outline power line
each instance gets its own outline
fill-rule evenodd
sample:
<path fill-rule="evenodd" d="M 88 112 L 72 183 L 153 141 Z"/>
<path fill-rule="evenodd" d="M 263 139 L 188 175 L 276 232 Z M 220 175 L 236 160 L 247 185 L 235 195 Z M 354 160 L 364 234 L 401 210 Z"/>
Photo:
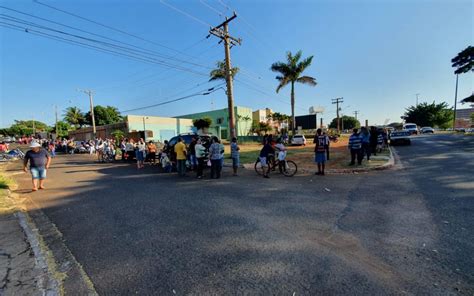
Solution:
<path fill-rule="evenodd" d="M 223 13 L 213 7 L 207 3 L 203 0 L 199 0 L 201 1 L 199 2 L 208 8 L 212 11 L 216 13 L 221 17 L 223 17 Z"/>
<path fill-rule="evenodd" d="M 29 16 L 53 23 L 69 28 L 106 39 L 111 41 L 130 46 L 138 49 L 133 49 L 103 41 L 77 35 L 62 31 L 49 27 L 26 20 L 4 14 L 0 14 L 4 20 L 5 19 L 15 22 L 33 26 L 46 30 L 53 31 L 57 33 L 65 34 L 71 36 L 82 39 L 92 42 L 100 43 L 104 45 L 118 48 L 131 52 L 129 51 L 137 52 L 141 54 L 148 54 L 159 57 L 167 59 L 172 59 L 179 62 L 191 64 L 200 67 L 208 69 L 213 69 L 207 66 L 195 63 L 188 61 L 181 60 L 174 57 L 167 56 L 160 53 L 142 48 L 129 43 L 124 42 L 101 35 L 90 32 L 70 26 L 66 25 L 53 21 L 42 18 L 37 17 L 33 15 L 27 14 Z M 18 11 L 12 10 L 19 13 L 22 13 Z"/>
<path fill-rule="evenodd" d="M 171 100 L 166 101 L 155 104 L 137 108 L 121 111 L 121 113 L 127 113 L 132 111 L 136 111 L 151 108 L 156 107 L 167 104 L 183 100 L 192 97 L 196 96 L 203 95 L 203 96 L 208 95 L 220 89 L 223 89 L 217 85 L 213 87 L 190 95 L 185 96 Z"/>
<path fill-rule="evenodd" d="M 113 27 L 93 20 L 83 17 L 79 15 L 53 6 L 39 1 L 37 0 L 33 0 L 34 2 L 38 4 L 63 13 L 83 20 L 106 28 L 114 31 L 146 42 L 152 44 L 174 51 L 184 55 L 189 56 L 189 55 L 185 53 L 165 45 L 146 39 L 142 37 Z"/>
<path fill-rule="evenodd" d="M 209 28 L 210 27 L 212 27 L 212 25 L 190 14 L 168 3 L 163 0 L 160 0 L 160 4 L 161 3 L 182 14 L 205 26 Z"/>
<path fill-rule="evenodd" d="M 151 57 L 141 53 L 138 51 L 121 46 L 119 46 L 106 42 L 85 37 L 54 29 L 46 27 L 32 23 L 26 23 L 26 22 L 10 20 L 3 17 L 5 20 L 35 27 L 41 29 L 46 30 L 65 35 L 83 40 L 90 42 L 98 43 L 103 46 L 108 46 L 113 48 L 117 50 L 112 50 L 105 48 L 96 46 L 75 40 L 61 37 L 55 35 L 49 34 L 29 28 L 25 27 L 19 27 L 24 29 L 26 33 L 33 32 L 40 33 L 42 34 L 80 44 L 110 52 L 130 57 L 144 61 L 150 62 L 167 67 L 176 69 L 202 76 L 208 76 L 206 74 L 172 64 L 168 64 L 167 62 Z"/>

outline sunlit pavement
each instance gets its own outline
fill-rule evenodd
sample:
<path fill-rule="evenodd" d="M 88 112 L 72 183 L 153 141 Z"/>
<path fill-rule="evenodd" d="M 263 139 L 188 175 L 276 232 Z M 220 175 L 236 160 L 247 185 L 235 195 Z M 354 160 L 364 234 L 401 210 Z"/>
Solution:
<path fill-rule="evenodd" d="M 220 180 L 198 180 L 191 176 L 180 178 L 174 174 L 161 174 L 153 167 L 138 171 L 133 164 L 97 164 L 88 156 L 61 156 L 55 159 L 48 176 L 47 190 L 30 193 L 28 175 L 18 175 L 20 197 L 28 196 L 35 202 L 32 207 L 41 208 L 62 233 L 66 244 L 93 282 L 100 295 L 171 295 L 175 294 L 216 295 L 254 294 L 263 295 L 310 295 L 361 294 L 365 295 L 410 294 L 441 295 L 474 293 L 474 190 L 474 138 L 451 135 L 430 135 L 415 137 L 411 146 L 395 147 L 402 165 L 393 170 L 363 174 L 318 176 L 301 175 L 290 178 L 274 174 L 267 180 L 250 171 L 241 171 L 239 177 L 232 177 L 228 170 Z"/>

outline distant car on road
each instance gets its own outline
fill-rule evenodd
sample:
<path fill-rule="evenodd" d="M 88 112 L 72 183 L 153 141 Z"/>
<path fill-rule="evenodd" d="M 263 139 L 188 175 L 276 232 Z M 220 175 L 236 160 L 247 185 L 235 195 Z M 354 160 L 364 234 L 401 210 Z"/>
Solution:
<path fill-rule="evenodd" d="M 293 136 L 293 137 L 291 141 L 291 145 L 301 145 L 305 146 L 307 141 L 306 140 L 306 139 L 304 135 L 297 135 Z"/>
<path fill-rule="evenodd" d="M 403 130 L 409 131 L 411 135 L 414 134 L 418 134 L 418 128 L 416 124 L 412 123 L 405 123 L 403 126 Z"/>
<path fill-rule="evenodd" d="M 8 137 L 4 137 L 1 141 L 7 143 L 11 143 L 15 141 L 14 138 L 7 136 Z"/>
<path fill-rule="evenodd" d="M 406 130 L 401 130 L 403 131 L 395 131 L 393 132 L 389 135 L 390 145 L 396 145 L 400 144 L 409 145 L 411 144 L 411 140 L 410 137 L 411 133 L 410 132 Z"/>
<path fill-rule="evenodd" d="M 434 133 L 434 129 L 431 127 L 422 127 L 420 130 L 421 133 L 424 134 L 430 133 L 432 134 Z"/>

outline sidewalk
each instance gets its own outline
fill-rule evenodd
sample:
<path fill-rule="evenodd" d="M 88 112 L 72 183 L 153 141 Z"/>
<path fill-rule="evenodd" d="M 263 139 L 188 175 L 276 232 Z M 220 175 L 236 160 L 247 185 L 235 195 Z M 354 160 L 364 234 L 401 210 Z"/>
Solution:
<path fill-rule="evenodd" d="M 37 283 L 41 273 L 36 267 L 34 254 L 26 236 L 21 226 L 20 226 L 18 217 L 15 215 L 12 202 L 8 197 L 8 190 L 4 189 L 0 189 L 0 294 L 5 296 L 12 295 L 41 295 Z"/>

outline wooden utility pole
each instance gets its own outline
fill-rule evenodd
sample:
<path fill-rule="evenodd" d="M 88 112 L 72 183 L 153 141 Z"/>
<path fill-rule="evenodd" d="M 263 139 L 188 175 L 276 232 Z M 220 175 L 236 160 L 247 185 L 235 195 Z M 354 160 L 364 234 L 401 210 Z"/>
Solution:
<path fill-rule="evenodd" d="M 458 86 L 458 75 L 460 74 L 456 74 L 456 81 L 455 94 L 454 107 L 453 124 L 453 131 L 455 130 L 456 126 L 456 118 L 457 106 L 457 102 Z"/>
<path fill-rule="evenodd" d="M 90 107 L 91 119 L 93 127 L 93 133 L 95 139 L 96 133 L 95 119 L 94 110 L 93 99 L 92 95 L 94 92 L 90 90 L 79 90 L 79 89 L 77 90 L 83 92 L 89 96 L 90 103 Z"/>
<path fill-rule="evenodd" d="M 57 105 L 55 105 L 55 126 L 56 140 L 58 137 L 58 116 L 57 109 Z"/>
<path fill-rule="evenodd" d="M 361 112 L 359 111 L 356 111 L 352 112 L 356 115 L 355 116 L 356 121 L 358 117 L 358 114 Z"/>
<path fill-rule="evenodd" d="M 215 27 L 210 29 L 209 33 L 219 38 L 223 41 L 224 45 L 225 53 L 225 71 L 227 87 L 228 106 L 229 120 L 230 138 L 236 137 L 235 122 L 234 106 L 233 93 L 233 85 L 231 69 L 231 63 L 230 50 L 231 46 L 237 45 L 241 45 L 241 39 L 230 36 L 228 32 L 228 23 L 237 17 L 235 11 L 233 16 L 228 19 L 227 16 L 225 21 L 219 25 Z"/>
<path fill-rule="evenodd" d="M 340 98 L 332 99 L 332 104 L 336 104 L 337 110 L 337 129 L 339 133 L 340 130 L 340 125 L 339 110 L 340 112 L 339 104 L 344 102 L 342 97 Z"/>

